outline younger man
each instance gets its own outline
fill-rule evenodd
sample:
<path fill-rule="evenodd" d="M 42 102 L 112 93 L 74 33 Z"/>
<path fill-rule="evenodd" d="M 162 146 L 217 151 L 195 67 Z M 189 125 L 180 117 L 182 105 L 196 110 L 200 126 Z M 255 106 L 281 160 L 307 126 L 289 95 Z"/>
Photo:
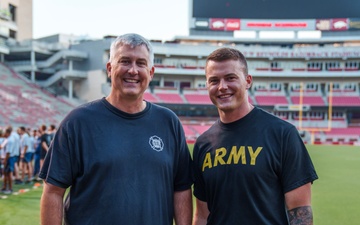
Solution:
<path fill-rule="evenodd" d="M 196 198 L 196 209 L 194 225 L 222 225 L 226 224 L 237 225 L 245 224 L 249 225 L 270 224 L 296 224 L 309 225 L 313 223 L 311 204 L 311 184 L 317 177 L 308 153 L 295 127 L 289 123 L 282 120 L 250 104 L 248 100 L 248 91 L 252 83 L 252 76 L 248 74 L 248 69 L 246 60 L 242 53 L 235 49 L 229 48 L 221 48 L 216 50 L 208 56 L 205 69 L 208 92 L 211 100 L 218 109 L 220 119 L 207 131 L 198 138 L 194 147 L 195 180 L 194 191 Z"/>

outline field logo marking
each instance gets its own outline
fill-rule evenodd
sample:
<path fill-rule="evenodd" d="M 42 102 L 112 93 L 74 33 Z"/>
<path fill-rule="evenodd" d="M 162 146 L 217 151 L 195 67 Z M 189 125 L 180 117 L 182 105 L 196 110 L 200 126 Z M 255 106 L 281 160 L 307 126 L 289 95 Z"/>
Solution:
<path fill-rule="evenodd" d="M 162 151 L 164 146 L 164 144 L 161 138 L 155 135 L 149 138 L 149 143 L 152 149 L 158 152 Z"/>

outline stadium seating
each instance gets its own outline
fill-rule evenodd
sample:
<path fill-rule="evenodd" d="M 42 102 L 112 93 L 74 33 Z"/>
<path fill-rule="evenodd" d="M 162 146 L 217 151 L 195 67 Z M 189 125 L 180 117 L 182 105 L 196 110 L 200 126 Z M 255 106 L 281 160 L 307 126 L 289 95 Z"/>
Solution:
<path fill-rule="evenodd" d="M 155 64 L 154 67 L 159 68 L 165 68 L 165 65 L 161 64 Z"/>
<path fill-rule="evenodd" d="M 189 104 L 212 104 L 212 103 L 208 95 L 209 94 L 184 94 L 184 96 Z"/>
<path fill-rule="evenodd" d="M 187 69 L 198 69 L 198 67 L 196 66 L 189 66 L 186 65 L 182 66 L 182 68 Z"/>
<path fill-rule="evenodd" d="M 160 100 L 158 101 L 164 103 L 179 104 L 183 104 L 185 103 L 183 99 L 181 98 L 180 94 L 174 93 L 156 93 L 155 96 Z"/>
<path fill-rule="evenodd" d="M 328 71 L 332 72 L 336 72 L 343 71 L 343 68 L 328 68 Z"/>
<path fill-rule="evenodd" d="M 349 127 L 347 128 L 332 128 L 331 130 L 327 131 L 324 132 L 325 138 L 325 143 L 330 144 L 347 144 L 352 145 L 355 143 L 360 142 L 360 127 Z"/>
<path fill-rule="evenodd" d="M 157 103 L 159 102 L 158 98 L 155 97 L 151 92 L 147 91 L 144 93 L 144 99 L 148 101 L 153 103 Z"/>
<path fill-rule="evenodd" d="M 332 96 L 332 105 L 335 106 L 360 106 L 360 97 L 356 96 Z M 328 100 L 329 102 L 329 97 Z"/>
<path fill-rule="evenodd" d="M 197 135 L 196 131 L 192 128 L 192 126 L 187 124 L 183 124 L 183 127 L 185 135 L 187 139 L 196 139 Z"/>
<path fill-rule="evenodd" d="M 320 68 L 308 68 L 307 71 L 312 72 L 319 72 L 323 70 Z"/>
<path fill-rule="evenodd" d="M 251 91 L 249 95 L 249 99 L 250 103 L 260 106 L 265 106 L 284 105 L 288 105 L 289 103 L 287 99 L 286 95 L 283 89 L 283 84 L 279 83 L 272 83 L 268 84 L 262 83 L 257 83 L 259 84 L 254 83 Z"/>
<path fill-rule="evenodd" d="M 345 71 L 359 71 L 359 68 L 344 68 Z"/>
<path fill-rule="evenodd" d="M 53 124 L 58 125 L 63 118 L 74 106 L 71 104 L 66 102 L 62 99 L 54 96 L 45 90 L 40 88 L 19 75 L 10 68 L 2 64 L 0 66 L 1 79 L 0 88 L 0 103 L 2 107 L 1 113 L 0 126 L 11 125 L 15 127 L 21 126 L 32 127 L 36 127 L 46 123 L 46 125 Z"/>
<path fill-rule="evenodd" d="M 360 127 L 350 127 L 346 128 L 332 128 L 330 131 L 326 131 L 325 134 L 328 135 L 338 135 L 355 136 L 360 136 Z"/>
<path fill-rule="evenodd" d="M 182 125 L 184 130 L 185 136 L 187 140 L 188 143 L 194 143 L 197 138 L 207 130 L 209 129 L 212 123 L 210 124 L 201 124 L 198 122 L 193 123 L 189 123 L 186 121 L 182 121 Z"/>
<path fill-rule="evenodd" d="M 178 88 L 172 87 L 157 87 L 159 86 L 155 87 L 152 93 L 153 96 L 156 100 L 157 98 L 157 103 L 178 104 L 184 104 L 185 102 L 182 96 L 181 97 Z"/>
<path fill-rule="evenodd" d="M 303 84 L 297 83 L 292 83 L 290 87 L 289 94 L 290 99 L 291 103 L 296 105 L 300 104 L 300 99 L 302 100 L 302 104 L 312 106 L 325 106 L 327 105 L 321 92 L 320 91 L 320 83 L 307 83 Z M 302 96 L 301 98 L 299 97 Z"/>
<path fill-rule="evenodd" d="M 203 133 L 210 128 L 211 125 L 192 125 L 192 127 L 198 134 L 202 134 Z"/>
<path fill-rule="evenodd" d="M 259 67 L 254 69 L 257 71 L 268 71 L 271 69 L 267 67 Z"/>
<path fill-rule="evenodd" d="M 306 104 L 312 106 L 325 106 L 325 103 L 322 97 L 323 96 L 303 96 L 302 99 L 302 104 Z M 292 96 L 290 97 L 292 104 L 300 104 L 300 96 Z"/>
<path fill-rule="evenodd" d="M 186 100 L 189 104 L 212 104 L 207 91 L 205 88 L 184 88 L 183 93 L 183 95 Z"/>
<path fill-rule="evenodd" d="M 273 106 L 279 104 L 284 105 L 288 105 L 289 103 L 286 98 L 285 96 L 281 95 L 270 96 L 268 95 L 255 95 L 254 97 L 258 105 L 263 106 Z"/>

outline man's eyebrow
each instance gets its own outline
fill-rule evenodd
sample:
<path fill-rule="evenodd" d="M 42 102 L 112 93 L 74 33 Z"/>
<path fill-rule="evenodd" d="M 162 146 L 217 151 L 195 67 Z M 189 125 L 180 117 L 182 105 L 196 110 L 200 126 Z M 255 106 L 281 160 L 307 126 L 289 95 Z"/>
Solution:
<path fill-rule="evenodd" d="M 132 59 L 132 57 L 128 56 L 120 56 L 119 59 Z M 136 58 L 137 62 L 139 60 L 147 61 L 147 59 L 145 58 Z"/>
<path fill-rule="evenodd" d="M 130 57 L 126 56 L 120 56 L 119 59 L 130 59 Z"/>
<path fill-rule="evenodd" d="M 145 58 L 140 58 L 135 61 L 146 62 L 144 63 L 148 64 L 148 60 Z"/>
<path fill-rule="evenodd" d="M 225 77 L 230 76 L 239 76 L 235 73 L 228 73 L 230 74 L 226 74 Z"/>
<path fill-rule="evenodd" d="M 207 78 L 210 79 L 218 78 L 218 76 L 214 75 L 213 76 L 211 75 Z"/>

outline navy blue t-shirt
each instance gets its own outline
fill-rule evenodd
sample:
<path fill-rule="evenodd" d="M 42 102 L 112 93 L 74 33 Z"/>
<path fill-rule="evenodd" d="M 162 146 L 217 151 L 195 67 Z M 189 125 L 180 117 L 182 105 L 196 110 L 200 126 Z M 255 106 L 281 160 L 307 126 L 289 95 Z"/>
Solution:
<path fill-rule="evenodd" d="M 62 122 L 50 148 L 40 175 L 48 183 L 64 188 L 71 187 L 65 203 L 64 215 L 66 224 L 135 224 L 172 225 L 174 208 L 173 203 L 174 191 L 182 191 L 190 188 L 192 184 L 192 170 L 191 159 L 181 124 L 176 115 L 168 109 L 147 102 L 147 107 L 141 113 L 129 114 L 121 111 L 111 105 L 103 98 L 80 107 L 72 111 Z"/>
<path fill-rule="evenodd" d="M 225 124 L 218 121 L 207 131 L 197 139 L 194 148 L 194 170 L 195 175 L 194 194 L 198 199 L 207 202 L 210 213 L 208 220 L 208 225 L 239 224 L 257 225 L 262 224 L 288 224 L 284 194 L 305 184 L 314 181 L 317 177 L 313 164 L 296 128 L 292 125 L 260 109 L 255 107 L 250 113 L 241 119 L 232 123 Z"/>

